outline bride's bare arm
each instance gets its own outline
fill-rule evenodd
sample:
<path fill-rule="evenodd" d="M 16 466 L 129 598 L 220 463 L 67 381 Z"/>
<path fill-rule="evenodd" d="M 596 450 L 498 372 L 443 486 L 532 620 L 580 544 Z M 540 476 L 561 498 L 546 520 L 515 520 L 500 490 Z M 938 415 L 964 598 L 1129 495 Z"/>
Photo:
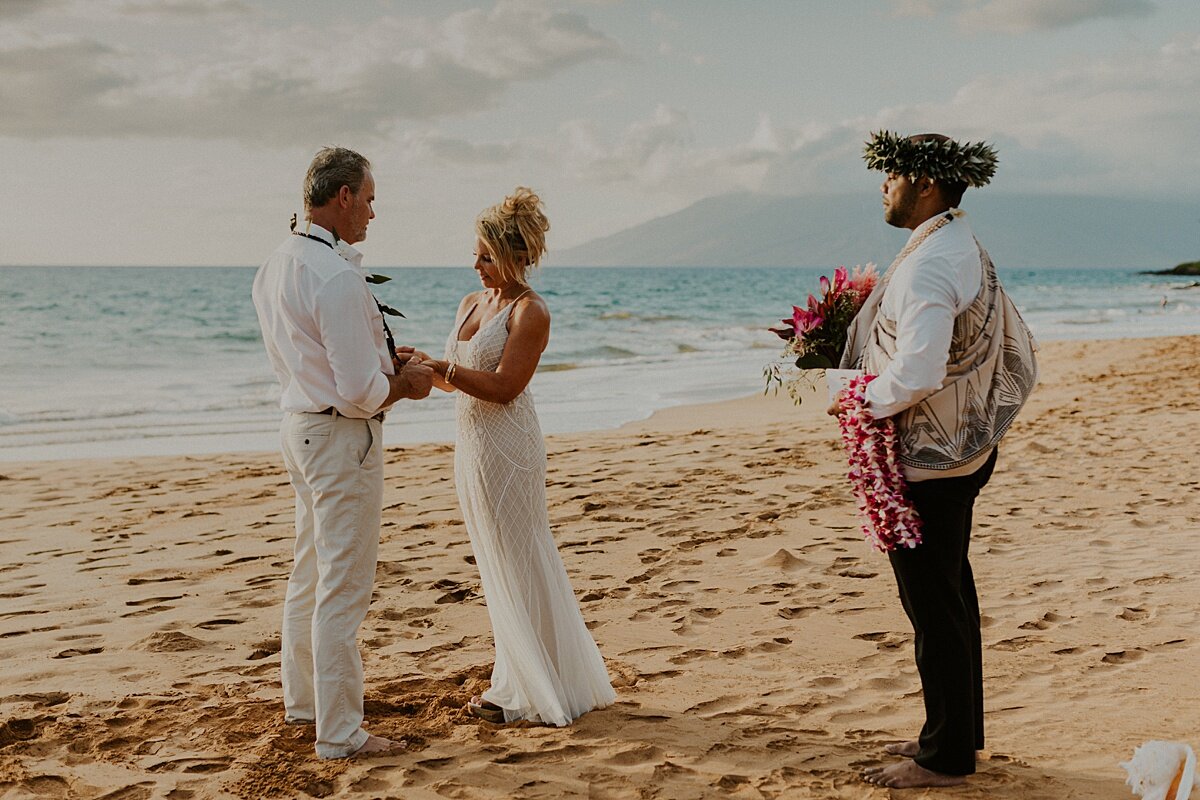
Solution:
<path fill-rule="evenodd" d="M 434 367 L 433 386 L 445 392 L 454 392 L 457 388 L 444 380 L 444 368 L 440 372 L 436 369 L 436 365 L 444 365 L 448 362 L 426 360 L 425 363 L 429 366 Z M 456 323 L 461 327 L 463 320 L 463 315 L 478 296 L 479 292 L 472 292 L 463 297 L 455 316 Z M 460 329 L 456 328 L 453 334 L 457 337 Z"/>
<path fill-rule="evenodd" d="M 482 400 L 498 403 L 509 403 L 525 389 L 535 373 L 540 357 L 548 342 L 550 326 L 550 314 L 541 297 L 530 297 L 517 303 L 509 320 L 509 337 L 496 372 L 473 370 L 457 364 L 450 380 L 452 387 Z M 436 375 L 435 382 L 446 383 L 445 376 L 449 362 L 442 360 L 426 363 L 433 368 Z"/>

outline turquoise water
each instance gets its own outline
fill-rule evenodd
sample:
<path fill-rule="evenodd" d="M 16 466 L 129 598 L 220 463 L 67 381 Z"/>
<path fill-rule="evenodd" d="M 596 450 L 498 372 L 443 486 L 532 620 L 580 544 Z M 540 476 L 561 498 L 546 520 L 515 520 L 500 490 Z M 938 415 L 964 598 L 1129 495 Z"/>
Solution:
<path fill-rule="evenodd" d="M 263 351 L 249 294 L 254 268 L 0 268 L 0 460 L 276 449 L 278 388 Z M 624 268 L 548 268 L 534 282 L 553 313 L 551 342 L 532 386 L 547 433 L 613 427 L 670 405 L 725 399 L 761 391 L 761 367 L 777 355 L 780 341 L 765 330 L 815 289 L 821 269 Z M 1094 339 L 1200 333 L 1200 290 L 1188 279 L 1140 275 L 1133 270 L 1001 271 L 1001 277 L 1039 339 Z M 395 279 L 375 289 L 380 299 L 407 314 L 395 327 L 396 340 L 440 355 L 460 296 L 479 287 L 472 269 L 377 269 Z M 385 424 L 389 444 L 452 439 L 452 399 L 437 392 L 429 401 L 401 403 Z"/>

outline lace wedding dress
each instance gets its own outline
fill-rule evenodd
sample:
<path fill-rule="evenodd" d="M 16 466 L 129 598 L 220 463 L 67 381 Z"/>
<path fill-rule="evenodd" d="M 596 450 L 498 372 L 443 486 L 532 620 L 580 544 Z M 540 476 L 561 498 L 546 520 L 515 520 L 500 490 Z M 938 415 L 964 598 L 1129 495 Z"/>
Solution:
<path fill-rule="evenodd" d="M 458 496 L 480 575 L 493 630 L 496 657 L 489 690 L 482 697 L 505 710 L 505 721 L 524 719 L 562 726 L 590 710 L 610 704 L 616 697 L 596 644 L 587 630 L 550 530 L 545 491 L 546 459 L 543 437 L 529 388 L 508 404 L 497 404 L 458 392 L 455 478 Z M 446 357 L 469 369 L 496 371 L 508 338 L 508 321 L 515 302 L 482 325 L 471 341 L 458 341 L 459 330 L 473 308 L 458 321 L 447 342 Z"/>

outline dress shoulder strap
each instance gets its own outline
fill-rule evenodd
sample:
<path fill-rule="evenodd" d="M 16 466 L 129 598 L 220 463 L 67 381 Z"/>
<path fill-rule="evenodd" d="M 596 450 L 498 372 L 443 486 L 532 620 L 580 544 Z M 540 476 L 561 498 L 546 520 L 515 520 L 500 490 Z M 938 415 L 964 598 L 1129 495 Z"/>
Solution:
<path fill-rule="evenodd" d="M 523 298 L 526 295 L 533 291 L 532 289 L 527 289 L 512 300 L 505 309 L 507 313 L 511 313 L 512 309 L 516 306 L 517 302 Z"/>

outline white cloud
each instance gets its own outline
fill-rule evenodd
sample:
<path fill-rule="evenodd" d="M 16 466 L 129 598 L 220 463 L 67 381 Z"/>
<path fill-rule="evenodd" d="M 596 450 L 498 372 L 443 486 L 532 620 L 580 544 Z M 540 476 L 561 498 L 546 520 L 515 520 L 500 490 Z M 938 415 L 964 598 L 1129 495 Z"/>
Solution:
<path fill-rule="evenodd" d="M 592 124 L 577 119 L 562 126 L 564 143 L 556 154 L 567 172 L 582 181 L 604 184 L 624 184 L 643 193 L 688 202 L 730 191 L 770 191 L 795 193 L 824 187 L 783 185 L 776 177 L 792 163 L 819 164 L 821 159 L 806 160 L 804 156 L 816 153 L 811 141 L 825 135 L 812 130 L 789 129 L 775 125 L 767 114 L 760 116 L 757 126 L 746 131 L 747 139 L 726 147 L 700 146 L 687 112 L 661 104 L 650 118 L 633 123 L 612 141 L 603 141 Z"/>
<path fill-rule="evenodd" d="M 568 67 L 590 60 L 615 56 L 618 48 L 615 42 L 592 27 L 583 15 L 553 10 L 542 5 L 508 0 L 497 4 L 492 10 L 473 9 L 449 16 L 439 27 L 435 48 L 448 54 L 459 64 L 468 65 L 490 77 L 506 81 L 544 78 Z"/>
<path fill-rule="evenodd" d="M 1057 192 L 1129 192 L 1145 194 L 1194 194 L 1194 186 L 1186 176 L 1200 174 L 1200 155 L 1194 146 L 1195 131 L 1200 128 L 1200 106 L 1180 99 L 1200 96 L 1200 38 L 1184 35 L 1158 49 L 1116 54 L 1081 65 L 1040 73 L 1009 73 L 979 77 L 964 84 L 949 101 L 901 107 L 882 111 L 871 124 L 911 132 L 935 129 L 959 138 L 998 141 L 1001 161 L 996 183 L 1015 189 Z"/>
<path fill-rule="evenodd" d="M 0 20 L 9 19 L 30 15 L 46 10 L 65 5 L 68 0 L 0 0 Z"/>
<path fill-rule="evenodd" d="M 113 9 L 119 13 L 135 15 L 149 15 L 187 19 L 219 15 L 251 13 L 252 9 L 242 0 L 113 0 Z"/>
<path fill-rule="evenodd" d="M 789 194 L 855 190 L 871 180 L 861 160 L 863 142 L 871 130 L 886 128 L 905 133 L 940 131 L 961 140 L 986 140 L 998 145 L 1001 162 L 996 184 L 1010 191 L 1082 192 L 1129 192 L 1146 195 L 1184 195 L 1195 190 L 1187 176 L 1200 174 L 1200 155 L 1192 140 L 1200 125 L 1200 106 L 1179 99 L 1200 96 L 1200 36 L 1180 36 L 1161 48 L 1132 51 L 1046 72 L 1004 72 L 971 79 L 945 100 L 893 106 L 869 115 L 827 123 L 790 126 L 762 113 L 743 141 L 723 147 L 704 146 L 686 110 L 661 104 L 651 117 L 631 125 L 617 136 L 603 137 L 593 124 L 578 119 L 564 125 L 557 154 L 565 172 L 583 182 L 626 187 L 643 195 L 686 202 L 725 192 L 742 190 Z"/>
<path fill-rule="evenodd" d="M 942 3 L 937 0 L 891 0 L 892 12 L 893 16 L 900 17 L 931 18 L 938 14 Z"/>
<path fill-rule="evenodd" d="M 0 0 L 0 20 L 49 12 L 65 11 L 68 16 L 81 19 L 105 19 L 114 14 L 190 20 L 222 15 L 254 13 L 245 0 Z"/>
<path fill-rule="evenodd" d="M 585 61 L 616 57 L 619 47 L 580 16 L 519 2 L 499 2 L 491 11 L 467 10 L 438 21 L 383 18 L 366 31 L 329 31 L 297 26 L 286 30 L 240 26 L 221 39 L 217 49 L 192 57 L 117 48 L 85 36 L 45 39 L 31 33 L 0 44 L 0 101 L 7 111 L 0 119 L 0 135 L 29 136 L 141 135 L 150 137 L 229 138 L 263 142 L 294 141 L 350 135 L 371 136 L 401 120 L 428 120 L 467 113 L 493 105 L 513 83 L 542 79 Z M 178 13 L 192 7 L 214 10 L 235 5 L 219 0 L 175 0 L 169 5 Z M 330 40 L 354 43 L 352 48 L 330 48 Z"/>
<path fill-rule="evenodd" d="M 688 152 L 688 144 L 693 138 L 691 124 L 685 112 L 660 104 L 650 119 L 634 122 L 612 143 L 603 143 L 592 122 L 582 120 L 573 120 L 563 124 L 561 131 L 565 135 L 566 145 L 560 154 L 568 168 L 580 176 L 607 182 L 630 180 L 652 185 L 662 180 L 669 164 Z"/>
<path fill-rule="evenodd" d="M 1122 18 L 1141 18 L 1149 16 L 1157 10 L 1152 0 L 890 0 L 892 16 L 929 19 L 945 13 L 954 16 L 962 30 L 973 32 L 1002 32 L 1015 34 L 1070 27 L 1095 20 Z"/>
<path fill-rule="evenodd" d="M 1094 20 L 1130 17 L 1146 17 L 1155 12 L 1155 5 L 1147 0 L 989 0 L 981 5 L 975 5 L 963 11 L 959 17 L 959 23 L 965 30 L 996 31 L 1014 33 L 1065 28 Z"/>
<path fill-rule="evenodd" d="M 457 137 L 444 135 L 435 130 L 413 131 L 402 134 L 393 147 L 405 164 L 428 166 L 432 159 L 447 165 L 495 167 L 511 162 L 520 157 L 525 150 L 518 142 L 473 142 Z"/>

